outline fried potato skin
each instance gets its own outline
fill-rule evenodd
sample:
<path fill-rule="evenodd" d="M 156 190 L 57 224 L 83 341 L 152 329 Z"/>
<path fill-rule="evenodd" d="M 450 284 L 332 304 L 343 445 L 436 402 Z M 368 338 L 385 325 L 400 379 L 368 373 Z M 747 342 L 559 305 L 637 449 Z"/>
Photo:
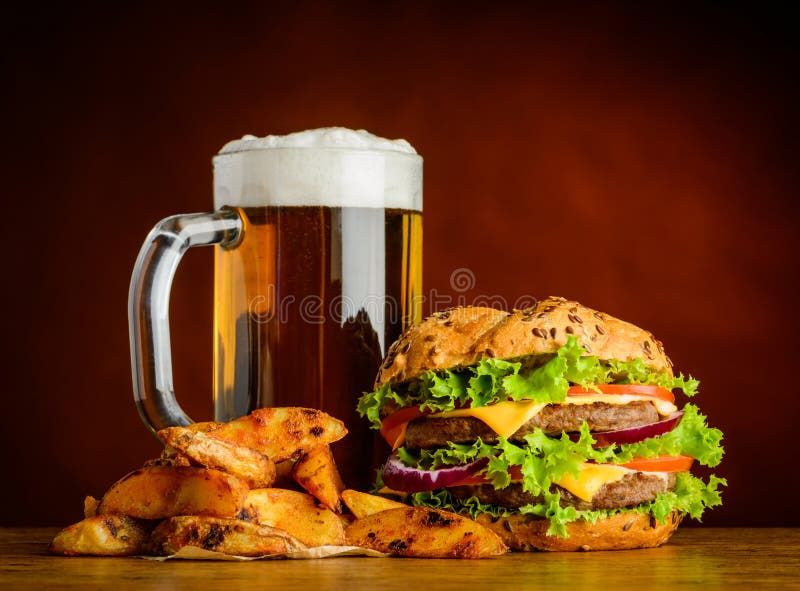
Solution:
<path fill-rule="evenodd" d="M 294 480 L 329 509 L 337 513 L 341 513 L 341 493 L 345 487 L 337 467 L 332 453 L 328 445 L 315 448 L 304 455 L 295 463 L 292 473 Z"/>
<path fill-rule="evenodd" d="M 236 477 L 217 470 L 192 467 L 148 467 L 130 473 L 118 481 L 106 492 L 97 508 L 97 515 L 114 514 L 123 514 L 142 519 L 161 519 L 179 515 L 204 515 L 218 517 L 233 517 L 243 506 L 248 490 L 246 484 Z"/>
<path fill-rule="evenodd" d="M 90 555 L 95 556 L 128 556 L 141 554 L 149 538 L 149 530 L 132 518 L 125 515 L 105 515 L 86 518 L 60 531 L 51 542 L 49 549 L 52 553 L 68 556 Z"/>
<path fill-rule="evenodd" d="M 251 488 L 262 488 L 272 485 L 276 476 L 276 465 L 265 455 L 255 450 L 230 442 L 210 437 L 207 433 L 182 427 L 171 427 L 158 432 L 158 435 L 166 445 L 178 451 L 196 463 L 206 467 L 221 470 L 242 479 Z"/>
<path fill-rule="evenodd" d="M 323 506 L 319 506 L 312 496 L 301 492 L 274 488 L 252 489 L 248 494 L 243 508 L 236 517 L 240 519 L 278 528 L 287 532 L 308 546 L 313 547 L 325 545 L 342 545 L 345 540 L 343 523 L 336 514 Z"/>
<path fill-rule="evenodd" d="M 357 520 L 346 529 L 346 536 L 348 544 L 369 548 L 396 556 L 424 558 L 481 558 L 501 555 L 507 551 L 507 547 L 495 533 L 467 518 L 442 510 L 420 507 L 406 507 L 385 510 Z"/>
<path fill-rule="evenodd" d="M 206 421 L 202 422 L 196 422 L 189 425 L 184 428 L 194 432 L 198 432 L 207 433 L 213 431 L 225 423 L 214 421 Z"/>
<path fill-rule="evenodd" d="M 191 461 L 185 455 L 181 454 L 169 447 L 165 447 L 164 452 L 159 458 L 151 459 L 146 461 L 143 466 L 144 468 L 157 467 L 186 467 L 191 466 Z"/>
<path fill-rule="evenodd" d="M 344 437 L 347 432 L 344 423 L 319 410 L 296 407 L 259 408 L 248 415 L 219 426 L 208 433 L 211 437 L 248 447 L 264 454 L 276 463 L 292 458 L 298 458 L 307 451 L 322 445 L 327 445 Z"/>
<path fill-rule="evenodd" d="M 386 510 L 407 507 L 405 504 L 379 496 L 349 489 L 343 491 L 341 495 L 344 502 L 352 514 L 358 519 Z"/>
<path fill-rule="evenodd" d="M 187 545 L 237 556 L 260 556 L 285 553 L 305 549 L 304 545 L 286 532 L 267 526 L 239 520 L 199 516 L 176 516 L 162 522 L 152 533 L 148 547 L 148 552 L 157 555 L 171 555 Z"/>

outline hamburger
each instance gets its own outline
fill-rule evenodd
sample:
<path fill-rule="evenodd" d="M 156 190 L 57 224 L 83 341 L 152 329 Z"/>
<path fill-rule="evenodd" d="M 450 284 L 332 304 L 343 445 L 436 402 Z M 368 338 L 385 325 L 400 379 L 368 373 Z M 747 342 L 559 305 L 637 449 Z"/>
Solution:
<path fill-rule="evenodd" d="M 439 312 L 407 330 L 391 347 L 378 373 L 374 391 L 362 395 L 357 408 L 393 450 L 378 476 L 379 492 L 399 494 L 410 504 L 445 509 L 468 515 L 496 532 L 514 550 L 598 550 L 655 547 L 667 541 L 685 515 L 699 520 L 705 509 L 721 504 L 719 488 L 726 481 L 712 474 L 704 480 L 689 473 L 694 464 L 714 467 L 722 460 L 721 431 L 710 427 L 694 403 L 678 408 L 675 393 L 692 398 L 697 392 L 699 381 L 675 372 L 661 342 L 643 329 L 565 298 L 551 297 L 528 308 L 509 312 L 483 307 L 462 307 Z"/>

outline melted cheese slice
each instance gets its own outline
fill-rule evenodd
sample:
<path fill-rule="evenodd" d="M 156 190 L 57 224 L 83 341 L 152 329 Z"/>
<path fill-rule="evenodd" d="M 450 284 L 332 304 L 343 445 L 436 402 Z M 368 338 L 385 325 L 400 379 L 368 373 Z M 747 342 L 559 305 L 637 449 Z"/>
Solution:
<path fill-rule="evenodd" d="M 586 502 L 590 502 L 594 496 L 602 486 L 621 480 L 627 474 L 637 473 L 637 471 L 620 466 L 608 464 L 581 463 L 577 478 L 570 473 L 555 483 L 564 488 Z M 668 482 L 669 472 L 642 472 L 650 476 L 657 476 Z"/>
<path fill-rule="evenodd" d="M 427 415 L 423 418 L 448 418 L 468 416 L 479 419 L 502 437 L 508 438 L 549 404 L 530 401 L 504 401 L 489 406 L 463 409 Z M 651 397 L 635 395 L 622 395 L 593 394 L 589 395 L 568 396 L 565 401 L 557 404 L 575 404 L 580 405 L 601 402 L 609 404 L 623 405 L 635 401 L 645 401 L 652 402 L 661 416 L 666 416 L 676 411 L 677 407 L 672 403 Z"/>
<path fill-rule="evenodd" d="M 567 490 L 579 498 L 584 501 L 590 502 L 599 489 L 605 485 L 621 480 L 627 473 L 632 473 L 635 471 L 619 466 L 604 464 L 600 464 L 582 463 L 579 469 L 577 478 L 571 474 L 566 475 L 555 483 Z"/>
<path fill-rule="evenodd" d="M 463 409 L 428 415 L 428 417 L 445 418 L 468 416 L 477 418 L 483 422 L 499 435 L 508 438 L 538 413 L 548 404 L 531 401 L 503 401 L 490 406 Z"/>

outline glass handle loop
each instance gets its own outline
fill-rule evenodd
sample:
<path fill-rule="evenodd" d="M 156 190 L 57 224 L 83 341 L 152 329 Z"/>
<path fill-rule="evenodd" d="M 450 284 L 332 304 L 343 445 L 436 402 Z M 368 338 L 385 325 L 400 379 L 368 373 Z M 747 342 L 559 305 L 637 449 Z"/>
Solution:
<path fill-rule="evenodd" d="M 242 229 L 242 220 L 234 210 L 223 210 L 218 212 L 177 215 L 163 219 L 156 225 L 145 240 L 137 258 L 130 283 L 128 306 L 130 347 L 134 398 L 141 418 L 152 432 L 168 427 L 189 425 L 192 421 L 178 404 L 173 387 L 172 359 L 169 326 L 169 300 L 172 283 L 178 264 L 187 250 L 195 246 L 218 244 L 224 246 L 233 244 L 239 239 Z"/>

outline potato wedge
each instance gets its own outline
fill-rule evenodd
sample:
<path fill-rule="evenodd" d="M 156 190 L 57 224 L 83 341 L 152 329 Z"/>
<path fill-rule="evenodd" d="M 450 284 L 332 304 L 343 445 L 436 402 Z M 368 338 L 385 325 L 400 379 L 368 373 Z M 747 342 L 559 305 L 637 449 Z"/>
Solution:
<path fill-rule="evenodd" d="M 88 518 L 95 517 L 97 513 L 97 508 L 99 504 L 99 500 L 91 496 L 86 496 L 84 499 L 84 518 Z"/>
<path fill-rule="evenodd" d="M 348 489 L 343 491 L 341 495 L 346 505 L 352 514 L 358 519 L 389 509 L 402 508 L 408 507 L 408 505 L 379 496 Z"/>
<path fill-rule="evenodd" d="M 345 488 L 329 446 L 325 445 L 313 449 L 302 456 L 294 465 L 292 475 L 296 482 L 328 508 L 337 513 L 341 513 L 341 493 Z"/>
<path fill-rule="evenodd" d="M 265 455 L 255 450 L 230 442 L 213 438 L 204 432 L 191 430 L 184 427 L 170 427 L 157 433 L 165 444 L 177 450 L 196 463 L 209 468 L 218 469 L 240 478 L 251 488 L 262 488 L 272 485 L 276 476 L 275 464 Z"/>
<path fill-rule="evenodd" d="M 52 553 L 68 556 L 86 555 L 103 556 L 127 556 L 141 554 L 149 538 L 148 530 L 132 518 L 125 515 L 106 515 L 88 518 L 69 526 L 58 533 L 53 540 L 49 548 Z"/>
<path fill-rule="evenodd" d="M 318 505 L 313 497 L 305 493 L 275 488 L 252 489 L 248 494 L 243 509 L 236 515 L 240 519 L 278 528 L 287 532 L 308 546 L 313 547 L 325 545 L 343 545 L 345 538 L 343 524 L 336 514 L 324 507 Z"/>
<path fill-rule="evenodd" d="M 113 514 L 123 514 L 142 519 L 159 519 L 180 515 L 205 515 L 219 517 L 233 517 L 243 506 L 248 488 L 240 479 L 220 471 L 194 467 L 151 467 L 137 470 L 128 474 L 113 485 L 103 497 L 97 509 L 98 515 Z"/>
<path fill-rule="evenodd" d="M 507 551 L 507 547 L 495 533 L 467 518 L 442 510 L 420 507 L 405 507 L 385 510 L 357 520 L 346 530 L 346 543 L 376 550 L 396 556 L 427 558 L 480 558 L 501 555 Z"/>
<path fill-rule="evenodd" d="M 259 408 L 250 414 L 222 425 L 210 432 L 211 437 L 238 444 L 259 451 L 276 463 L 301 456 L 307 450 L 334 442 L 344 437 L 347 431 L 342 422 L 319 410 L 295 407 Z"/>
<path fill-rule="evenodd" d="M 192 546 L 231 555 L 246 556 L 260 556 L 285 553 L 305 549 L 304 545 L 286 532 L 268 526 L 232 519 L 224 519 L 211 517 L 190 515 L 173 517 L 161 523 L 152 533 L 148 551 L 157 555 L 172 555 L 185 546 Z"/>

